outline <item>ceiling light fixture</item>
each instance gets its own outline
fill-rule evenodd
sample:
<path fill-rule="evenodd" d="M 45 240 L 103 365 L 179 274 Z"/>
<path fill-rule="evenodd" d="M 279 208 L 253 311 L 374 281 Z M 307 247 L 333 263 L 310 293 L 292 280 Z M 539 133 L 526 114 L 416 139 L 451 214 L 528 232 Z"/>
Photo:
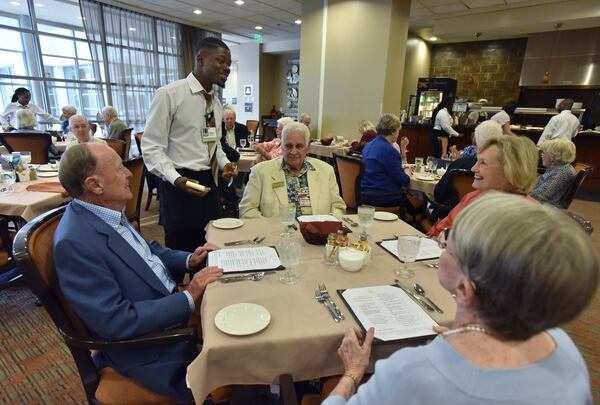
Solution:
<path fill-rule="evenodd" d="M 432 36 L 434 37 L 430 37 L 429 40 L 434 42 L 438 40 L 438 37 Z"/>
<path fill-rule="evenodd" d="M 547 85 L 550 81 L 550 66 L 552 61 L 554 49 L 555 47 L 558 34 L 558 30 L 562 27 L 563 23 L 559 22 L 553 25 L 555 29 L 552 46 L 551 49 L 550 57 L 548 61 L 547 69 L 542 78 L 542 83 Z"/>
<path fill-rule="evenodd" d="M 302 24 L 302 20 L 298 19 L 293 22 L 296 22 L 294 23 L 298 25 Z"/>
<path fill-rule="evenodd" d="M 21 3 L 16 1 L 12 1 L 9 3 L 16 6 L 20 6 L 21 4 Z"/>
<path fill-rule="evenodd" d="M 245 4 L 245 1 L 241 0 L 237 0 L 234 2 L 236 5 L 240 5 L 240 6 Z"/>
<path fill-rule="evenodd" d="M 194 9 L 196 10 L 193 10 L 193 13 L 197 15 L 198 15 L 202 14 L 202 10 L 198 9 Z"/>
<path fill-rule="evenodd" d="M 264 28 L 261 26 L 255 26 L 254 28 L 257 30 L 261 30 Z"/>
<path fill-rule="evenodd" d="M 44 7 L 44 5 L 39 3 L 35 3 L 35 6 L 40 7 Z"/>
<path fill-rule="evenodd" d="M 174 40 L 178 38 L 175 36 L 171 36 L 171 39 L 175 39 Z"/>
<path fill-rule="evenodd" d="M 128 27 L 129 31 L 136 31 L 136 28 L 134 27 L 129 27 L 129 29 Z"/>

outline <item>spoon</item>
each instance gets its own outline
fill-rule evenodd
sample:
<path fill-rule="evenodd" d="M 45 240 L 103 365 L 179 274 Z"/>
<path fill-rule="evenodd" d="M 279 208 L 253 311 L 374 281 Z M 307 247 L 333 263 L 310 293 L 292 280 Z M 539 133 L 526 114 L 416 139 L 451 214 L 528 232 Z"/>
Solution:
<path fill-rule="evenodd" d="M 425 295 L 425 291 L 424 288 L 417 283 L 414 283 L 414 289 L 416 293 L 423 297 L 438 313 L 443 313 L 444 311 L 438 306 L 429 298 Z"/>

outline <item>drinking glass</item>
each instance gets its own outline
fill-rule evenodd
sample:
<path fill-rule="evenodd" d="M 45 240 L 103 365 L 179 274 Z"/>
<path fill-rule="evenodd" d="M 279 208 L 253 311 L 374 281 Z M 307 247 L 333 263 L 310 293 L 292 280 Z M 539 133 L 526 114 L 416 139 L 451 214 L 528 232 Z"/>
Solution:
<path fill-rule="evenodd" d="M 31 152 L 29 151 L 22 151 L 21 153 L 20 151 L 21 159 L 21 163 L 24 165 L 28 164 L 27 165 L 31 163 Z"/>
<path fill-rule="evenodd" d="M 284 225 L 284 229 L 281 235 L 282 236 L 292 237 L 292 234 L 289 230 L 290 226 L 294 225 L 296 218 L 296 208 L 293 204 L 288 206 L 280 206 L 280 213 L 279 218 L 282 225 Z"/>
<path fill-rule="evenodd" d="M 282 234 L 277 244 L 277 249 L 280 258 L 281 264 L 285 267 L 286 271 L 279 277 L 279 281 L 287 285 L 292 285 L 298 282 L 300 276 L 292 272 L 292 269 L 298 265 L 300 261 L 300 242 L 290 236 L 286 236 Z"/>
<path fill-rule="evenodd" d="M 363 228 L 363 232 L 359 235 L 363 238 L 368 239 L 371 237 L 367 234 L 366 229 L 373 223 L 374 217 L 375 208 L 371 206 L 363 205 L 359 206 L 357 211 L 358 215 L 358 222 Z"/>
<path fill-rule="evenodd" d="M 429 171 L 431 173 L 435 173 L 435 171 L 437 168 L 437 161 L 434 157 L 430 156 L 427 159 L 427 171 Z"/>
<path fill-rule="evenodd" d="M 407 263 L 411 263 L 415 261 L 419 251 L 421 241 L 421 237 L 409 235 L 399 235 L 397 249 L 399 259 L 404 262 L 401 268 L 395 270 L 395 274 L 402 278 L 411 278 L 415 276 L 414 272 L 407 267 Z"/>
<path fill-rule="evenodd" d="M 415 172 L 419 173 L 420 172 L 422 171 L 423 165 L 423 158 L 421 157 L 415 157 Z"/>
<path fill-rule="evenodd" d="M 246 141 L 248 141 L 244 138 L 240 138 L 240 146 L 243 148 L 247 147 L 246 146 Z"/>
<path fill-rule="evenodd" d="M 14 190 L 12 186 L 16 180 L 16 174 L 14 170 L 3 170 L 0 174 L 0 195 L 5 194 L 11 194 Z"/>

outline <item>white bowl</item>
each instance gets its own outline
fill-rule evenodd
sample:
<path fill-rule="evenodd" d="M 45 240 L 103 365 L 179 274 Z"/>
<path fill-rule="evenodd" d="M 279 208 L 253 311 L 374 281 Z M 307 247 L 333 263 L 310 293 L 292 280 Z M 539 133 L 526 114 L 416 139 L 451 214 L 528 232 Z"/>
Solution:
<path fill-rule="evenodd" d="M 350 248 L 344 248 L 339 251 L 338 258 L 340 264 L 343 269 L 347 271 L 354 272 L 359 271 L 364 263 L 366 258 L 365 252 L 358 250 Z"/>

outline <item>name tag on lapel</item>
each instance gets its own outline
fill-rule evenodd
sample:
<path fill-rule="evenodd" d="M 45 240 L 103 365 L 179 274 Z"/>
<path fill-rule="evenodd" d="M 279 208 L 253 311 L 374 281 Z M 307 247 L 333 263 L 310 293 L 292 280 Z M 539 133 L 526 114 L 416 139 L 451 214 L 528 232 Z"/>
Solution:
<path fill-rule="evenodd" d="M 284 182 L 282 181 L 278 181 L 280 182 L 276 182 L 272 183 L 272 187 L 273 189 L 282 187 L 284 186 Z"/>

